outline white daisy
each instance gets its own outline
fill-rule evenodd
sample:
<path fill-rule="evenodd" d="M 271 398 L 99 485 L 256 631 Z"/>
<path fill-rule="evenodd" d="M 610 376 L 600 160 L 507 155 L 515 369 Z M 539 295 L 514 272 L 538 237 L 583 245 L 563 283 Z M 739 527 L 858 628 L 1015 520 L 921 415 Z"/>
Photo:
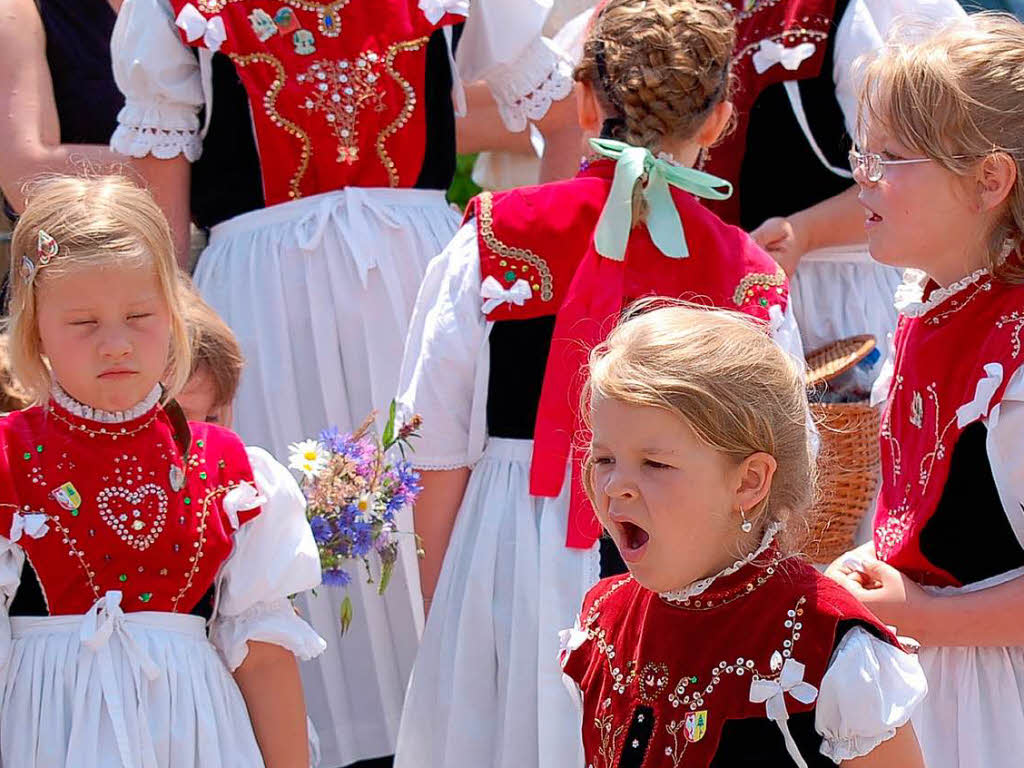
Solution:
<path fill-rule="evenodd" d="M 316 440 L 305 440 L 289 445 L 289 468 L 301 471 L 308 480 L 316 475 L 327 465 L 328 453 Z"/>
<path fill-rule="evenodd" d="M 363 522 L 369 522 L 371 518 L 376 500 L 375 494 L 371 493 L 365 493 L 359 497 L 355 504 L 358 518 Z"/>

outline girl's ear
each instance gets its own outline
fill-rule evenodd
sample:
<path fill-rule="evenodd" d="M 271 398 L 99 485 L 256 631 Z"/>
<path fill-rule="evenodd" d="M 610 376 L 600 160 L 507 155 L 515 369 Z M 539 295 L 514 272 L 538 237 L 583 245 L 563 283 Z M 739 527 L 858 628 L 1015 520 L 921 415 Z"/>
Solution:
<path fill-rule="evenodd" d="M 771 455 L 764 452 L 757 452 L 745 458 L 738 467 L 738 480 L 735 492 L 734 505 L 737 511 L 741 509 L 746 512 L 749 520 L 751 510 L 757 510 L 768 497 L 775 472 L 777 468 L 777 460 Z"/>
<path fill-rule="evenodd" d="M 695 139 L 699 146 L 706 148 L 715 144 L 725 131 L 729 124 L 734 110 L 732 102 L 728 101 L 722 101 L 714 107 L 697 132 Z"/>
<path fill-rule="evenodd" d="M 587 82 L 580 82 L 576 84 L 575 92 L 578 122 L 582 132 L 586 135 L 598 135 L 603 119 L 603 114 L 592 86 Z"/>
<path fill-rule="evenodd" d="M 996 209 L 1009 197 L 1017 180 L 1017 164 L 1010 155 L 1004 152 L 995 152 L 986 156 L 979 165 L 977 175 L 977 187 L 979 195 L 979 212 L 986 212 Z"/>

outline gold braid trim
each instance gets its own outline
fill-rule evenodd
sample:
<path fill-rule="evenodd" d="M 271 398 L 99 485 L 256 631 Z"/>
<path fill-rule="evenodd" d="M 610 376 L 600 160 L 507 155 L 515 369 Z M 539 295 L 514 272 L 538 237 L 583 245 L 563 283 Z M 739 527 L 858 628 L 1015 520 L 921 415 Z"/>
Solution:
<path fill-rule="evenodd" d="M 502 258 L 525 262 L 535 268 L 539 274 L 541 279 L 540 297 L 544 301 L 550 301 L 553 297 L 553 281 L 551 272 L 545 260 L 541 257 L 529 250 L 510 246 L 502 242 L 495 236 L 493 228 L 493 195 L 489 192 L 485 192 L 478 195 L 479 205 L 479 227 L 480 233 L 487 247 L 497 255 Z"/>
<path fill-rule="evenodd" d="M 400 129 L 407 124 L 415 108 L 417 101 L 415 89 L 401 75 L 394 67 L 394 61 L 399 53 L 419 50 L 427 41 L 428 37 L 422 37 L 417 39 L 393 44 L 387 49 L 384 61 L 385 68 L 389 75 L 400 87 L 404 93 L 405 99 L 403 106 L 397 118 L 380 132 L 375 142 L 376 152 L 388 175 L 390 187 L 398 187 L 400 182 L 398 172 L 394 162 L 387 153 L 385 146 L 385 142 Z"/>
<path fill-rule="evenodd" d="M 740 282 L 734 292 L 733 297 L 734 303 L 738 306 L 743 306 L 745 295 L 747 291 L 755 287 L 775 287 L 782 286 L 786 280 L 786 276 L 784 271 L 781 267 L 777 267 L 776 272 L 772 275 L 764 273 L 755 273 L 747 274 Z"/>
<path fill-rule="evenodd" d="M 274 125 L 299 138 L 302 144 L 300 164 L 289 182 L 289 198 L 296 199 L 303 197 L 299 185 L 308 168 L 312 150 L 312 146 L 308 134 L 297 125 L 280 114 L 276 108 L 276 102 L 287 78 L 284 66 L 275 56 L 262 53 L 256 53 L 245 55 L 231 54 L 230 59 L 242 68 L 252 63 L 263 63 L 275 68 L 276 76 L 263 98 L 263 107 Z"/>

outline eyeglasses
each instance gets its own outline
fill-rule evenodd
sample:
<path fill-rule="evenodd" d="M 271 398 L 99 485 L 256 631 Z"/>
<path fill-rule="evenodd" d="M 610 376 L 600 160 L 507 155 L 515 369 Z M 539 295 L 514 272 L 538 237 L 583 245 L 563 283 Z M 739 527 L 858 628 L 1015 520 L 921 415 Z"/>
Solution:
<path fill-rule="evenodd" d="M 923 163 L 934 161 L 929 157 L 896 160 L 892 159 L 884 159 L 879 153 L 861 153 L 851 149 L 849 156 L 851 171 L 856 172 L 858 169 L 862 171 L 865 178 L 868 182 L 877 183 L 884 177 L 884 170 L 886 165 L 899 165 Z M 956 155 L 951 159 L 967 159 L 969 155 Z"/>

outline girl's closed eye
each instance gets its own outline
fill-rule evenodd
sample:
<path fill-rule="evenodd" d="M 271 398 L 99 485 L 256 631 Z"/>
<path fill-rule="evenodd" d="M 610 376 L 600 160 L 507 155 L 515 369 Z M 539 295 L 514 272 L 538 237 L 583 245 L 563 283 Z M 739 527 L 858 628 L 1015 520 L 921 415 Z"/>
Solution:
<path fill-rule="evenodd" d="M 669 469 L 673 467 L 668 464 L 651 459 L 645 459 L 645 465 L 654 469 Z"/>
<path fill-rule="evenodd" d="M 141 312 L 137 313 L 129 314 L 128 317 L 129 320 L 135 320 L 147 318 L 153 316 L 153 312 Z"/>
<path fill-rule="evenodd" d="M 609 465 L 614 463 L 614 458 L 607 456 L 595 456 L 593 459 L 593 463 L 596 465 Z"/>

